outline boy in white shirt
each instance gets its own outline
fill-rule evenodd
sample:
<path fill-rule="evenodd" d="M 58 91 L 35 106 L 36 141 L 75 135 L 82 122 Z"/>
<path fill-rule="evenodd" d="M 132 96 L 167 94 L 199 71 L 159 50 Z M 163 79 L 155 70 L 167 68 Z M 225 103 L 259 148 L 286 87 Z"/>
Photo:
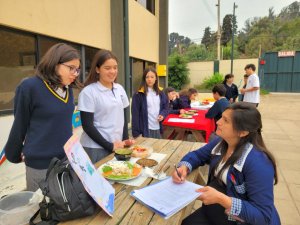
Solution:
<path fill-rule="evenodd" d="M 249 64 L 245 66 L 245 71 L 248 76 L 248 78 L 246 88 L 243 88 L 240 90 L 241 94 L 244 94 L 244 98 L 243 101 L 246 102 L 247 102 L 256 107 L 257 107 L 260 101 L 260 93 L 259 88 L 260 90 L 260 85 L 259 78 L 255 72 L 256 68 L 254 64 Z"/>

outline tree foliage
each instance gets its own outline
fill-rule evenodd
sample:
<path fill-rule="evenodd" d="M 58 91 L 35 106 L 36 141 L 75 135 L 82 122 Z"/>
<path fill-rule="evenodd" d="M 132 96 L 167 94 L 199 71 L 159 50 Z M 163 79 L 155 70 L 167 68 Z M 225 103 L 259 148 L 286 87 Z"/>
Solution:
<path fill-rule="evenodd" d="M 204 34 L 202 38 L 201 43 L 202 44 L 207 48 L 208 48 L 208 46 L 212 44 L 213 39 L 212 38 L 211 28 L 210 27 L 206 27 L 204 31 Z"/>
<path fill-rule="evenodd" d="M 236 20 L 233 16 L 232 14 L 228 14 L 224 17 L 223 21 L 222 30 L 221 39 L 221 43 L 223 46 L 227 46 L 227 44 L 232 38 L 232 33 L 237 29 Z"/>
<path fill-rule="evenodd" d="M 176 50 L 177 52 L 182 53 L 183 49 L 185 49 L 192 43 L 190 38 L 182 36 L 177 33 L 173 32 L 174 33 L 169 34 L 169 54 L 170 54 Z"/>
<path fill-rule="evenodd" d="M 300 1 L 296 1 L 291 4 L 283 8 L 277 16 L 271 6 L 268 10 L 265 17 L 256 17 L 246 20 L 244 27 L 237 32 L 235 32 L 234 51 L 234 58 L 258 57 L 261 53 L 269 51 L 296 50 L 300 50 Z M 186 57 L 189 61 L 212 60 L 216 58 L 216 50 L 217 46 L 216 39 L 216 32 L 212 31 L 210 27 L 206 27 L 202 39 L 201 44 L 195 44 L 188 38 L 175 33 L 170 34 L 169 47 L 169 54 L 180 54 Z M 223 20 L 221 41 L 223 52 L 223 59 L 229 59 L 231 54 L 232 24 L 232 15 L 229 14 L 225 16 Z M 235 29 L 238 27 L 234 26 L 232 27 Z"/>
<path fill-rule="evenodd" d="M 222 83 L 223 79 L 224 79 L 222 74 L 218 73 L 214 73 L 216 74 L 211 75 L 213 76 L 207 77 L 203 80 L 203 84 L 205 88 L 210 90 L 212 89 L 214 85 Z"/>
<path fill-rule="evenodd" d="M 189 72 L 189 70 L 187 66 L 188 61 L 187 60 L 184 56 L 178 54 L 174 54 L 170 56 L 169 55 L 168 62 L 169 63 L 168 70 L 168 80 L 169 86 L 171 86 L 178 90 L 181 90 L 183 85 L 187 84 L 189 81 L 189 76 L 188 78 Z"/>

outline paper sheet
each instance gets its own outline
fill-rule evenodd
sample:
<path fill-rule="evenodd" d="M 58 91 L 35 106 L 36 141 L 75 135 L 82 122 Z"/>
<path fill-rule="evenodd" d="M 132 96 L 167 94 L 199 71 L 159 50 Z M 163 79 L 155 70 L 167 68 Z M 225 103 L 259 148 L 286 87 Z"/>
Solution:
<path fill-rule="evenodd" d="M 187 181 L 182 184 L 177 184 L 173 183 L 172 178 L 169 178 L 154 184 L 138 190 L 132 191 L 131 195 L 135 198 L 166 219 L 173 215 L 181 209 L 197 198 L 201 193 L 194 191 L 199 188 L 203 186 Z"/>
<path fill-rule="evenodd" d="M 170 118 L 169 117 L 168 122 L 173 122 L 188 123 L 195 123 L 195 119 L 188 119 L 174 118 Z"/>

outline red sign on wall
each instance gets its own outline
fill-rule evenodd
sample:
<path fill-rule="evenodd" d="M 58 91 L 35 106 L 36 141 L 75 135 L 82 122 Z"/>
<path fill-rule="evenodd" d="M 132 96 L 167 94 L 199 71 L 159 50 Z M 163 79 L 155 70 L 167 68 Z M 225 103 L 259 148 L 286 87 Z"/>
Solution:
<path fill-rule="evenodd" d="M 278 57 L 294 57 L 295 55 L 295 51 L 282 51 L 278 52 Z"/>

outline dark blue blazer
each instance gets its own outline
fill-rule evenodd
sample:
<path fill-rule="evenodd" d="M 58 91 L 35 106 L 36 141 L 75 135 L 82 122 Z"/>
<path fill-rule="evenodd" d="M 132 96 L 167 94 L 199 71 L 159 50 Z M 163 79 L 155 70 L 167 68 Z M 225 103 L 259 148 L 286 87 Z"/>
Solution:
<path fill-rule="evenodd" d="M 239 217 L 247 223 L 241 223 L 247 225 L 253 224 L 260 225 L 280 225 L 280 219 L 274 204 L 274 168 L 268 157 L 260 150 L 251 144 L 249 142 L 245 147 L 242 156 L 237 160 L 235 164 L 230 166 L 228 171 L 226 188 L 228 196 L 232 197 L 232 205 L 231 209 L 232 215 Z M 199 149 L 188 153 L 181 161 L 178 165 L 188 163 L 191 170 L 209 163 L 209 177 L 212 176 L 211 171 L 221 159 L 221 156 L 218 152 L 216 147 L 221 140 L 218 138 Z"/>

